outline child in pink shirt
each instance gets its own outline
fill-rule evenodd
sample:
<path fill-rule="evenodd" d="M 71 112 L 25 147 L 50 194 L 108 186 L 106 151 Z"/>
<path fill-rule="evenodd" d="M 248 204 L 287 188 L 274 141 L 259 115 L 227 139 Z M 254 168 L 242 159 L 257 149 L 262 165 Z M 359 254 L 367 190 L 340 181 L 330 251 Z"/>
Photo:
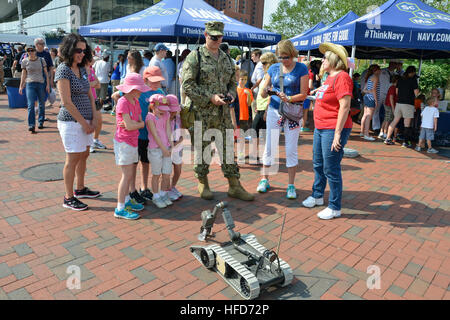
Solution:
<path fill-rule="evenodd" d="M 122 177 L 118 189 L 118 203 L 114 217 L 132 220 L 138 219 L 140 216 L 132 211 L 139 211 L 144 209 L 144 206 L 138 203 L 128 195 L 133 177 L 136 173 L 136 169 L 138 160 L 138 142 L 139 130 L 146 124 L 142 121 L 141 110 L 138 99 L 142 93 L 151 90 L 144 83 L 142 77 L 138 74 L 131 73 L 125 77 L 124 84 L 117 86 L 118 90 L 123 92 L 124 96 L 120 98 L 116 107 L 116 131 L 114 139 L 114 149 L 116 164 L 120 166 L 122 170 Z"/>
<path fill-rule="evenodd" d="M 173 147 L 173 143 L 169 137 L 171 137 L 170 117 L 169 112 L 168 102 L 165 96 L 160 94 L 155 94 L 150 97 L 150 108 L 153 113 L 149 112 L 145 120 L 149 134 L 148 158 L 151 164 L 152 174 L 152 185 L 153 197 L 152 202 L 159 208 L 164 208 L 172 204 L 168 196 L 168 192 L 170 188 L 170 177 L 172 169 L 171 154 L 171 150 Z M 159 180 L 162 173 L 161 192 L 159 186 Z"/>
<path fill-rule="evenodd" d="M 171 159 L 172 157 L 173 169 L 174 173 L 172 179 L 171 188 L 169 192 L 169 199 L 173 201 L 177 200 L 183 196 L 176 188 L 176 185 L 181 175 L 182 166 L 183 148 L 182 142 L 183 138 L 181 135 L 181 120 L 179 112 L 181 111 L 180 105 L 176 96 L 172 94 L 166 96 L 169 103 L 170 113 L 170 119 L 172 134 L 171 140 L 173 141 L 174 147 L 172 150 Z"/>

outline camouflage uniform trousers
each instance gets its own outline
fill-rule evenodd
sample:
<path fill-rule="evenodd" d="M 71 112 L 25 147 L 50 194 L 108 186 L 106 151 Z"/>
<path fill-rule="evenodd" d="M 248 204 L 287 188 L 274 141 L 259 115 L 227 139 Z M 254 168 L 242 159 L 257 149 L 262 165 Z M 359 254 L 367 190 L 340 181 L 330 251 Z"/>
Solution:
<path fill-rule="evenodd" d="M 200 126 L 197 122 L 201 122 L 202 136 L 195 139 L 194 137 L 195 132 L 194 128 L 190 128 L 191 140 L 193 146 L 194 144 L 194 156 L 195 160 L 194 165 L 194 170 L 196 178 L 206 177 L 209 172 L 209 163 L 207 163 L 203 157 L 206 148 L 214 141 L 222 163 L 221 168 L 225 178 L 235 177 L 240 178 L 239 168 L 234 157 L 234 138 L 233 134 L 230 135 L 231 139 L 227 144 L 227 130 L 233 130 L 233 127 L 228 106 L 225 105 L 221 107 L 215 106 L 210 108 L 218 108 L 213 111 L 215 112 L 210 112 L 209 108 L 200 108 L 203 110 L 196 110 L 195 115 L 196 126 L 197 131 L 200 131 Z M 216 139 L 216 137 L 209 139 L 211 141 L 203 141 L 203 138 L 208 129 L 216 129 L 220 131 L 223 139 Z M 202 139 L 201 143 L 195 143 L 196 139 Z M 228 150 L 231 146 L 232 150 Z"/>

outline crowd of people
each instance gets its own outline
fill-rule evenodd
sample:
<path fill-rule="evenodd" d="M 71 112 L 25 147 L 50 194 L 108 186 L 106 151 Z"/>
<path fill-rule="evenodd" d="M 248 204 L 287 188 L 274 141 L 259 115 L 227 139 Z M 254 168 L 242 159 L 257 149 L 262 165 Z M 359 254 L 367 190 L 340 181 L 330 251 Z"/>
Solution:
<path fill-rule="evenodd" d="M 153 53 L 127 50 L 112 64 L 108 51 L 97 57 L 84 38 L 77 34 L 68 34 L 57 49 L 44 50 L 44 39 L 36 39 L 35 46 L 19 47 L 13 66 L 14 76 L 21 78 L 20 93 L 26 88 L 28 103 L 28 129 L 35 134 L 35 101 L 38 100 L 38 129 L 44 129 L 45 101 L 55 86 L 62 100 L 56 123 L 66 152 L 63 175 L 65 188 L 64 207 L 79 211 L 89 207 L 79 199 L 100 197 L 101 193 L 85 186 L 86 163 L 90 153 L 107 148 L 99 139 L 102 123 L 102 111 L 110 107 L 116 119 L 114 142 L 115 162 L 121 171 L 114 217 L 135 220 L 148 201 L 158 208 L 166 208 L 183 196 L 176 187 L 181 174 L 183 160 L 182 109 L 192 111 L 203 132 L 217 128 L 225 138 L 227 130 L 233 130 L 235 143 L 250 140 L 264 144 L 264 153 L 256 155 L 257 164 L 262 165 L 262 178 L 256 187 L 256 192 L 265 193 L 270 191 L 269 179 L 275 168 L 280 136 L 284 132 L 287 173 L 286 199 L 297 199 L 295 180 L 298 163 L 298 143 L 301 131 L 310 131 L 310 121 L 314 124 L 313 147 L 314 180 L 311 195 L 301 203 L 308 208 L 323 205 L 325 185 L 329 183 L 330 191 L 327 207 L 318 213 L 320 220 L 340 217 L 343 184 L 340 165 L 353 124 L 360 121 L 362 138 L 368 142 L 376 139 L 369 134 L 371 128 L 388 146 L 398 139 L 398 125 L 403 117 L 404 146 L 409 147 L 414 137 L 413 126 L 422 127 L 416 151 L 421 151 L 427 143 L 429 153 L 437 152 L 431 144 L 437 126 L 439 91 L 435 89 L 427 100 L 419 95 L 415 66 L 409 66 L 403 73 L 401 61 L 391 61 L 385 70 L 373 64 L 361 75 L 355 73 L 352 79 L 349 75 L 348 53 L 344 47 L 330 43 L 322 43 L 319 48 L 324 57 L 307 63 L 298 62 L 298 52 L 290 40 L 282 40 L 277 44 L 275 53 L 254 49 L 235 60 L 230 57 L 228 44 L 222 42 L 224 25 L 220 22 L 207 22 L 204 34 L 206 44 L 191 52 L 188 48 L 180 54 L 178 66 L 169 49 L 162 43 L 155 45 Z M 229 183 L 228 196 L 247 201 L 254 201 L 254 195 L 246 191 L 240 183 L 239 167 L 228 143 L 215 139 L 215 146 L 220 156 L 222 170 Z M 189 131 L 194 149 L 194 170 L 200 197 L 209 200 L 215 198 L 208 181 L 209 163 L 202 158 L 210 143 L 201 137 L 198 144 L 193 124 L 183 128 Z M 287 116 L 284 110 L 288 104 L 302 114 L 295 120 Z M 139 162 L 142 180 L 137 184 L 136 178 Z M 313 119 L 308 121 L 309 108 L 314 108 Z M 423 99 L 424 104 L 417 103 L 414 99 Z"/>
<path fill-rule="evenodd" d="M 398 141 L 402 141 L 402 147 L 412 148 L 415 141 L 420 140 L 415 150 L 422 151 L 423 138 L 429 141 L 427 153 L 434 153 L 439 152 L 430 145 L 434 138 L 434 133 L 437 129 L 437 118 L 439 117 L 438 106 L 441 96 L 440 91 L 436 88 L 432 89 L 430 98 L 426 99 L 424 94 L 421 94 L 419 89 L 417 71 L 415 66 L 409 66 L 403 71 L 403 62 L 398 60 L 391 60 L 387 68 L 381 69 L 378 64 L 373 64 L 361 74 L 355 73 L 353 77 L 354 84 L 357 89 L 355 94 L 360 98 L 362 110 L 360 121 L 361 127 L 360 136 L 367 141 L 373 141 L 377 139 L 369 134 L 370 129 L 387 145 L 393 145 Z"/>

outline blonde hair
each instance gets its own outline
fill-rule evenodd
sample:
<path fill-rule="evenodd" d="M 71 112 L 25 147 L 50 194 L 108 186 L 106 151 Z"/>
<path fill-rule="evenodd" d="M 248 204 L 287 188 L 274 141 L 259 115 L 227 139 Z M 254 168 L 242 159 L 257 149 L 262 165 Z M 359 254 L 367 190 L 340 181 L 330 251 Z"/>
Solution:
<path fill-rule="evenodd" d="M 260 60 L 262 62 L 266 62 L 267 64 L 263 67 L 267 68 L 274 64 L 278 62 L 278 60 L 275 54 L 271 52 L 268 52 L 261 55 Z"/>
<path fill-rule="evenodd" d="M 298 57 L 298 52 L 295 48 L 293 44 L 289 39 L 284 39 L 286 40 L 282 40 L 277 44 L 276 51 L 276 55 L 279 56 L 283 53 L 287 54 L 291 57 Z"/>
<path fill-rule="evenodd" d="M 330 65 L 331 68 L 337 70 L 342 70 L 346 71 L 347 69 L 344 63 L 338 55 L 331 51 L 327 51 L 324 56 L 328 61 Z"/>
<path fill-rule="evenodd" d="M 319 73 L 319 75 L 318 73 L 320 79 L 322 79 L 325 73 L 324 65 L 323 62 L 320 68 Z"/>
<path fill-rule="evenodd" d="M 438 102 L 438 98 L 433 96 L 431 96 L 426 99 L 426 103 L 429 107 L 430 106 L 434 105 L 437 100 Z"/>

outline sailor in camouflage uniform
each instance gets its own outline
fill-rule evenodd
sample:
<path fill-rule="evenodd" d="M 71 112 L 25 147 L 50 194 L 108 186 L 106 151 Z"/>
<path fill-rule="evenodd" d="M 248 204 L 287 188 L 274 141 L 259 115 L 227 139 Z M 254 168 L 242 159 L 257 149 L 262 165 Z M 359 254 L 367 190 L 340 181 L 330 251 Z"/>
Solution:
<path fill-rule="evenodd" d="M 209 129 L 217 129 L 222 133 L 223 141 L 215 141 L 222 163 L 222 170 L 229 183 L 228 196 L 248 201 L 254 200 L 254 196 L 243 189 L 239 181 L 240 176 L 238 167 L 234 158 L 234 139 L 231 145 L 232 149 L 227 157 L 226 129 L 233 129 L 228 103 L 223 100 L 227 96 L 231 96 L 234 101 L 236 94 L 236 84 L 234 63 L 226 53 L 219 49 L 223 36 L 224 23 L 215 21 L 206 23 L 204 35 L 206 39 L 206 44 L 199 48 L 200 62 L 200 71 L 197 50 L 192 51 L 186 58 L 183 64 L 182 76 L 183 80 L 182 86 L 187 97 L 185 105 L 189 106 L 192 102 L 194 106 L 195 122 L 201 122 L 202 135 Z M 200 194 L 203 199 L 211 200 L 214 196 L 210 190 L 208 182 L 209 165 L 203 158 L 204 151 L 212 142 L 203 141 L 202 137 L 195 137 L 202 140 L 201 148 L 195 148 L 195 158 L 198 159 L 194 167 L 195 176 L 199 179 L 198 188 Z M 196 82 L 199 71 L 199 83 Z M 194 132 L 191 127 L 192 137 Z"/>

